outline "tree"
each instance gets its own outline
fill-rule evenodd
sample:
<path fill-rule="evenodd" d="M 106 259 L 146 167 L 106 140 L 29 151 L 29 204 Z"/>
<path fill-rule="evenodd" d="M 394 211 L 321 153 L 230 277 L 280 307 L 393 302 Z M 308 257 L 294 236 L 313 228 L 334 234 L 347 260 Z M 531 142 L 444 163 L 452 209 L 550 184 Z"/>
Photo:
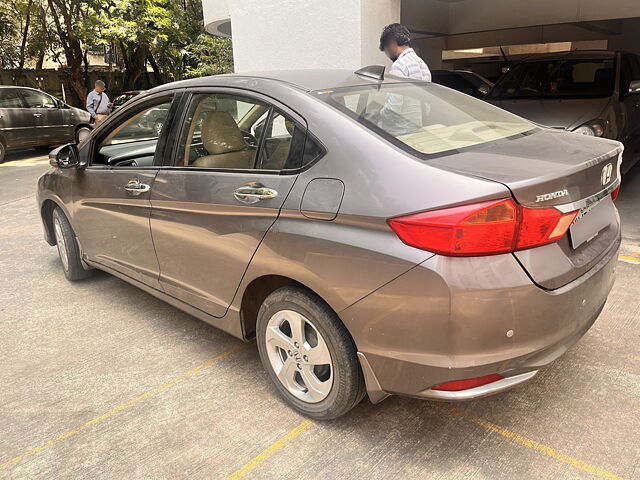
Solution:
<path fill-rule="evenodd" d="M 83 105 L 87 95 L 86 78 L 88 62 L 87 58 L 88 50 L 95 45 L 97 26 L 97 19 L 94 13 L 99 6 L 94 0 L 46 0 L 53 23 L 56 40 L 63 52 L 66 59 L 66 64 L 70 71 L 70 85 L 77 105 Z"/>
<path fill-rule="evenodd" d="M 195 42 L 186 48 L 187 55 L 186 58 L 185 78 L 197 77 L 201 76 L 228 73 L 233 72 L 233 56 L 231 43 L 230 39 L 213 36 L 206 33 L 201 33 L 198 37 Z"/>

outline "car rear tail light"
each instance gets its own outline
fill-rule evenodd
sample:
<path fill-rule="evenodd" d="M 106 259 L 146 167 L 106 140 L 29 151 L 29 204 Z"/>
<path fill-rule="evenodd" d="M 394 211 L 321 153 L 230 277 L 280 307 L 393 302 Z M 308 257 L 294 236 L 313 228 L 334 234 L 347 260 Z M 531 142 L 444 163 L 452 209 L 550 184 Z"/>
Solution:
<path fill-rule="evenodd" d="M 458 380 L 442 383 L 431 388 L 432 390 L 453 391 L 460 391 L 478 387 L 506 378 L 502 375 L 498 374 L 491 374 L 489 375 L 462 380 Z"/>
<path fill-rule="evenodd" d="M 432 211 L 422 212 L 417 214 L 389 219 L 388 224 L 405 244 L 421 249 L 448 256 L 476 256 L 497 254 L 530 248 L 553 242 L 564 236 L 578 212 L 563 213 L 554 208 L 531 209 L 518 205 L 511 199 L 504 199 Z"/>
<path fill-rule="evenodd" d="M 611 193 L 611 197 L 613 201 L 616 201 L 617 198 L 620 190 L 620 185 L 617 186 Z"/>

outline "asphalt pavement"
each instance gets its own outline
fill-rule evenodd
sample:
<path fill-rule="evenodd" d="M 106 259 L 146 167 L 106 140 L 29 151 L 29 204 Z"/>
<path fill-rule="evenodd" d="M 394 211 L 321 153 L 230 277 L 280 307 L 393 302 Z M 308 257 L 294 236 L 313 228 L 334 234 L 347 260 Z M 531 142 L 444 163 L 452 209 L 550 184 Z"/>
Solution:
<path fill-rule="evenodd" d="M 513 479 L 640 478 L 640 166 L 625 177 L 618 204 L 623 223 L 623 244 L 618 263 L 617 282 L 599 319 L 578 345 L 523 386 L 496 396 L 455 405 L 393 397 L 375 406 L 366 399 L 347 416 L 331 422 L 311 422 L 288 408 L 278 397 L 263 372 L 254 343 L 245 344 L 119 280 L 100 271 L 88 281 L 70 284 L 64 278 L 56 250 L 44 243 L 34 195 L 37 178 L 49 168 L 46 158 L 33 150 L 11 155 L 0 169 L 0 360 L 0 478 L 87 478 L 91 479 L 222 478 Z"/>

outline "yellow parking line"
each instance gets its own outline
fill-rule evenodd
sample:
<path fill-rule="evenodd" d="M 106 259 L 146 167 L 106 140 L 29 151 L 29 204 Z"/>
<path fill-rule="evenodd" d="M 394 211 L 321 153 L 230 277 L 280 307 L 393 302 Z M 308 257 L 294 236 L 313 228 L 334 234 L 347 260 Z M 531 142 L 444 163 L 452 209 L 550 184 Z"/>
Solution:
<path fill-rule="evenodd" d="M 38 157 L 21 160 L 14 161 L 10 161 L 5 163 L 0 163 L 0 167 L 23 166 L 27 166 L 28 164 L 32 164 L 37 162 L 41 162 L 43 163 L 48 162 L 48 157 L 44 156 L 40 156 L 42 157 Z"/>
<path fill-rule="evenodd" d="M 52 439 L 1 464 L 0 465 L 0 471 L 54 445 L 59 442 L 77 434 L 88 428 L 121 412 L 150 397 L 159 393 L 169 388 L 183 380 L 224 359 L 241 349 L 245 348 L 249 344 L 242 344 L 205 362 L 158 386 L 96 417 L 90 420 L 76 428 L 63 433 Z"/>
<path fill-rule="evenodd" d="M 624 480 L 623 478 L 604 469 L 587 463 L 572 457 L 539 442 L 532 440 L 510 430 L 501 427 L 481 418 L 469 414 L 455 407 L 445 406 L 440 407 L 456 415 L 468 419 L 488 430 L 496 433 L 515 442 L 543 453 L 548 456 L 591 474 L 607 480 Z"/>
<path fill-rule="evenodd" d="M 305 420 L 297 426 L 249 461 L 243 466 L 228 477 L 227 480 L 237 480 L 244 477 L 260 465 L 290 441 L 298 436 L 312 426 L 315 423 L 309 420 Z"/>
<path fill-rule="evenodd" d="M 640 259 L 639 257 L 623 255 L 618 256 L 618 260 L 628 263 L 636 264 L 640 264 Z"/>

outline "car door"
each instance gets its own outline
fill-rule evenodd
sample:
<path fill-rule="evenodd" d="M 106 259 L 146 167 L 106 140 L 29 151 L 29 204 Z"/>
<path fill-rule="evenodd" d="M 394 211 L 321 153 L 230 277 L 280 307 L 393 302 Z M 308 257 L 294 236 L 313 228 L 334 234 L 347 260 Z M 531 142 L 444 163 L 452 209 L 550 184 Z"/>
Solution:
<path fill-rule="evenodd" d="M 32 136 L 34 140 L 34 145 L 51 145 L 64 143 L 65 132 L 62 112 L 56 100 L 48 94 L 32 89 L 22 88 L 20 92 L 24 100 L 26 106 L 33 119 L 33 126 L 38 128 Z"/>
<path fill-rule="evenodd" d="M 177 105 L 177 94 L 165 93 L 142 102 L 124 116 L 120 116 L 100 126 L 91 142 L 89 153 L 90 164 L 84 170 L 79 170 L 73 184 L 74 226 L 83 253 L 91 260 L 161 291 L 158 281 L 159 270 L 150 230 L 150 197 L 166 146 L 166 132 L 170 127 L 171 116 Z M 156 110 L 164 111 L 166 117 L 163 130 L 158 134 L 136 127 L 142 116 Z"/>
<path fill-rule="evenodd" d="M 297 166 L 302 160 L 302 147 L 306 133 L 306 125 L 301 117 L 281 105 L 278 109 L 258 94 L 240 94 L 222 90 L 193 93 L 185 107 L 185 119 L 176 141 L 173 166 L 160 170 L 151 194 L 152 212 L 151 227 L 160 268 L 160 281 L 165 292 L 213 316 L 223 316 L 231 302 L 248 264 L 265 234 L 278 217 L 282 205 L 297 177 Z"/>
<path fill-rule="evenodd" d="M 0 135 L 8 148 L 18 148 L 32 145 L 34 140 L 33 129 L 33 123 L 34 119 L 29 109 L 26 108 L 23 100 L 17 88 L 7 88 L 0 88 Z"/>

